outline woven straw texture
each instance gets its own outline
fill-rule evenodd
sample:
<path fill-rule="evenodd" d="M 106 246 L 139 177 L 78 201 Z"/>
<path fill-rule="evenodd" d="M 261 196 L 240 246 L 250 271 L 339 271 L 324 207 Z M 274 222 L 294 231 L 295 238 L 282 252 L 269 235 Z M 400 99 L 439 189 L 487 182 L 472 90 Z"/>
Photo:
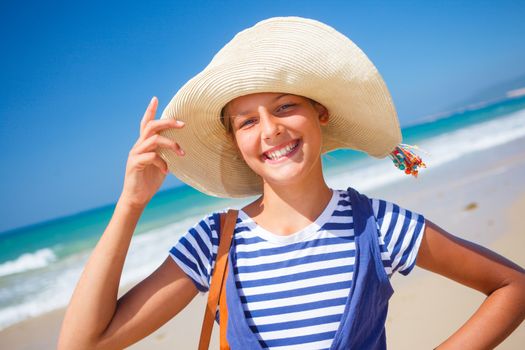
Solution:
<path fill-rule="evenodd" d="M 330 117 L 328 125 L 323 127 L 323 153 L 343 147 L 363 151 L 374 157 L 383 158 L 402 140 L 396 112 L 386 85 L 374 65 L 354 43 L 331 27 L 314 20 L 295 17 L 279 17 L 265 20 L 239 33 L 219 51 L 205 69 L 185 84 L 176 94 L 164 110 L 161 117 L 182 120 L 186 125 L 181 129 L 163 131 L 163 135 L 177 141 L 187 154 L 181 157 L 166 149 L 160 149 L 159 154 L 167 162 L 169 169 L 177 178 L 204 193 L 220 197 L 243 197 L 262 193 L 262 179 L 251 170 L 242 159 L 220 121 L 220 114 L 223 107 L 234 98 L 252 93 L 267 92 L 289 93 L 308 97 L 322 104 L 328 109 Z"/>

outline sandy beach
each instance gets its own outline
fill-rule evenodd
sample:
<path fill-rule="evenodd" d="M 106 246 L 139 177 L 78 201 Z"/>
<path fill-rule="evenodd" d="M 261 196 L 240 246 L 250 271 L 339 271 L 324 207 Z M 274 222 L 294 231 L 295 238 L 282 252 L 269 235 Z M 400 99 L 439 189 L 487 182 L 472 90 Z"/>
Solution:
<path fill-rule="evenodd" d="M 483 245 L 512 260 L 521 266 L 525 266 L 525 233 L 522 226 L 525 205 L 525 137 L 484 151 L 477 152 L 423 173 L 417 181 L 405 181 L 367 192 L 368 196 L 384 198 L 421 213 L 454 235 Z M 438 345 L 464 323 L 484 299 L 484 294 L 468 289 L 454 282 L 416 267 L 409 276 L 396 275 L 392 279 L 395 293 L 391 300 L 387 326 L 388 349 L 429 349 Z M 205 296 L 198 296 L 183 312 L 159 330 L 130 349 L 195 349 L 197 345 L 205 300 Z M 54 349 L 64 310 L 58 310 L 48 314 L 19 323 L 0 332 L 0 349 Z M 498 349 L 519 350 L 525 343 L 525 326 L 523 323 Z M 217 341 L 212 341 L 213 348 L 218 348 Z"/>

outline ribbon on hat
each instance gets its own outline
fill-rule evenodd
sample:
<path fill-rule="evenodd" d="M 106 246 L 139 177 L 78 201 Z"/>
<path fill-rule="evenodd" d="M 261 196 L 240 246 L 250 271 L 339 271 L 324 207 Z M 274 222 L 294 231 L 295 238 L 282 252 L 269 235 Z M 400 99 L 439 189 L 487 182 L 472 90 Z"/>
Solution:
<path fill-rule="evenodd" d="M 405 172 L 405 174 L 410 175 L 417 177 L 418 175 L 419 168 L 423 167 L 426 168 L 426 165 L 419 156 L 411 150 L 418 149 L 420 148 L 415 145 L 413 146 L 405 144 L 400 144 L 394 148 L 394 149 L 389 155 L 393 162 L 396 167 L 401 170 Z"/>

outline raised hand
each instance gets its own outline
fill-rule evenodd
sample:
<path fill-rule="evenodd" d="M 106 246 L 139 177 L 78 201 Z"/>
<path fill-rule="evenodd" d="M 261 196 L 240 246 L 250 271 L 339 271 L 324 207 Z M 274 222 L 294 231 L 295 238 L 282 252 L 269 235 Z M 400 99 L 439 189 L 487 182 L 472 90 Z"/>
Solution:
<path fill-rule="evenodd" d="M 130 151 L 127 162 L 123 190 L 119 201 L 125 202 L 129 206 L 144 208 L 158 190 L 165 178 L 168 172 L 167 165 L 157 152 L 159 147 L 170 149 L 180 156 L 184 156 L 184 152 L 177 143 L 163 136 L 159 135 L 159 131 L 171 128 L 181 129 L 184 125 L 183 121 L 171 120 L 155 120 L 155 116 L 158 104 L 157 98 L 153 97 L 143 116 L 140 126 L 140 136 Z"/>

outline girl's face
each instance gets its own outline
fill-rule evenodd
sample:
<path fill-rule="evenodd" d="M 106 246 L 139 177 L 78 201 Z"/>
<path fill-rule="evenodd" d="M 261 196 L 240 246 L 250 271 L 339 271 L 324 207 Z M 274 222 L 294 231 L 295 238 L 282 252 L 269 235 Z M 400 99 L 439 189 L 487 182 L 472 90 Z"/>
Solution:
<path fill-rule="evenodd" d="M 227 105 L 225 112 L 230 118 L 233 135 L 237 146 L 243 158 L 252 170 L 263 178 L 265 182 L 281 185 L 291 184 L 305 179 L 312 174 L 321 174 L 321 153 L 322 139 L 321 126 L 328 124 L 328 113 L 325 107 L 305 97 L 290 94 L 272 93 L 257 93 L 236 98 Z"/>

